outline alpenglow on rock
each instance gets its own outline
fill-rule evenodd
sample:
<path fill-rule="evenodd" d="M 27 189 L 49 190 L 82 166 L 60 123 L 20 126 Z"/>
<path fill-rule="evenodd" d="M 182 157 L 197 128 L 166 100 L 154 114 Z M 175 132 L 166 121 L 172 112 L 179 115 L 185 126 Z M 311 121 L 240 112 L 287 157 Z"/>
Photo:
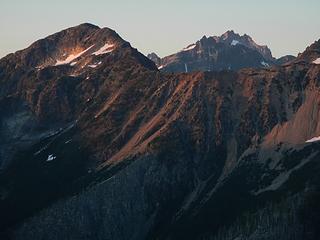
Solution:
<path fill-rule="evenodd" d="M 290 62 L 280 66 L 241 69 L 237 71 L 203 71 L 170 74 L 160 72 L 155 64 L 110 29 L 82 23 L 38 41 L 28 48 L 9 55 L 0 60 L 0 238 L 17 240 L 104 239 L 118 240 L 137 239 L 212 239 L 220 240 L 241 239 L 282 239 L 286 240 L 319 239 L 320 193 L 320 142 L 312 138 L 320 136 L 320 94 L 320 65 L 312 63 L 320 56 L 319 40 L 313 44 L 302 54 Z M 197 50 L 198 44 L 186 46 L 185 52 Z M 241 46 L 239 38 L 229 42 L 235 47 Z M 205 44 L 212 39 L 205 37 L 200 44 Z M 193 65 L 182 65 L 189 72 Z"/>

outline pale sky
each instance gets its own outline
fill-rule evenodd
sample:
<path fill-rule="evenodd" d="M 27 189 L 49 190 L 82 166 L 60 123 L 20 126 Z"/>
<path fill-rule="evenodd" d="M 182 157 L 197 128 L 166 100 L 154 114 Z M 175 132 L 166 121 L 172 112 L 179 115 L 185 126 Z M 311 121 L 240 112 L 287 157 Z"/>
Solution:
<path fill-rule="evenodd" d="M 219 35 L 231 29 L 241 34 L 248 33 L 258 44 L 268 45 L 275 57 L 279 57 L 288 54 L 296 55 L 316 40 L 320 39 L 320 0 L 174 0 L 93 0 L 0 0 L 0 58 L 12 52 L 28 47 L 34 41 L 66 28 L 87 22 L 103 27 L 109 27 L 116 31 L 134 47 L 138 48 L 144 54 L 155 52 L 161 56 L 169 55 L 198 40 L 204 35 L 208 36 Z"/>

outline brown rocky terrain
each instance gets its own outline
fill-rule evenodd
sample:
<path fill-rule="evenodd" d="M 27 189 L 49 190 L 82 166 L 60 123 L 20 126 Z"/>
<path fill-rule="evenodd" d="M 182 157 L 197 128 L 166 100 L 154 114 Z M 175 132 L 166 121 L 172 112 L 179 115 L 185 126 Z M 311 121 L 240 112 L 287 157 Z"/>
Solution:
<path fill-rule="evenodd" d="M 37 41 L 28 48 L 0 59 L 0 209 L 1 215 L 0 224 L 3 237 L 14 239 L 244 239 L 285 239 L 283 233 L 287 231 L 286 239 L 318 239 L 319 205 L 315 204 L 319 198 L 319 142 L 309 140 L 320 135 L 319 118 L 319 97 L 320 65 L 312 62 L 320 56 L 319 40 L 296 59 L 284 65 L 265 68 L 200 72 L 172 74 L 159 72 L 155 64 L 132 47 L 112 30 L 88 24 L 82 24 Z M 260 216 L 269 211 L 268 221 L 262 221 Z M 287 212 L 280 212 L 282 204 L 287 205 Z M 292 228 L 282 229 L 293 220 Z M 239 220 L 245 225 L 235 227 Z"/>

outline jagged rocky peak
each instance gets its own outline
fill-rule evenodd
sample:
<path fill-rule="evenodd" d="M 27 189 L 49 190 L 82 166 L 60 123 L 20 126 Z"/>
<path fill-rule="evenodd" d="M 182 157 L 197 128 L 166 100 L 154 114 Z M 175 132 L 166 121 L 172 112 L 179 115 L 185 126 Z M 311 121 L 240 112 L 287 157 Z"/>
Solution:
<path fill-rule="evenodd" d="M 256 50 L 267 60 L 273 60 L 273 57 L 270 49 L 265 45 L 260 45 L 255 42 L 249 35 L 245 34 L 241 36 L 240 34 L 236 33 L 232 30 L 229 30 L 223 34 L 219 37 L 213 37 L 219 42 L 223 42 L 234 46 L 240 44 L 241 44 L 249 48 Z"/>
<path fill-rule="evenodd" d="M 207 36 L 205 35 L 197 41 L 186 46 L 176 53 L 160 58 L 154 55 L 148 55 L 149 59 L 156 63 L 158 69 L 164 72 L 182 72 L 205 71 L 237 70 L 244 68 L 268 68 L 274 65 L 278 65 L 278 61 L 273 57 L 270 49 L 266 46 L 257 44 L 248 34 L 241 35 L 232 30 L 230 30 L 219 36 Z M 292 58 L 282 58 L 279 62 L 284 63 Z"/>
<path fill-rule="evenodd" d="M 247 34 L 241 35 L 237 33 L 232 30 L 229 30 L 220 36 L 212 36 L 208 37 L 204 35 L 201 39 L 201 40 L 196 43 L 199 44 L 199 43 L 207 45 L 218 43 L 223 43 L 230 46 L 242 45 L 254 50 L 256 50 L 267 60 L 274 60 L 271 51 L 267 46 L 258 44 L 248 35 Z"/>
<path fill-rule="evenodd" d="M 236 33 L 232 30 L 228 30 L 228 31 L 223 34 L 222 34 L 220 38 L 222 38 L 224 40 L 239 38 L 240 38 L 240 35 Z"/>
<path fill-rule="evenodd" d="M 242 36 L 232 30 L 230 30 L 219 36 L 208 36 L 204 35 L 201 39 L 194 43 L 188 45 L 176 53 L 160 59 L 153 56 L 148 57 L 153 60 L 161 71 L 168 72 L 182 72 L 205 71 L 236 70 L 249 67 L 260 68 L 268 68 L 276 63 L 276 59 L 273 58 L 270 49 L 266 46 L 259 45 L 249 36 L 245 34 Z"/>

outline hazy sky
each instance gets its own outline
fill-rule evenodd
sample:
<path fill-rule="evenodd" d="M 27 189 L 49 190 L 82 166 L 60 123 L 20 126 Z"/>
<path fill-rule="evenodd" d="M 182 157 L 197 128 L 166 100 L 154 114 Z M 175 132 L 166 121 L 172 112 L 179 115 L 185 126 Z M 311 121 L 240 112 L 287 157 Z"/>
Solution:
<path fill-rule="evenodd" d="M 241 34 L 247 33 L 259 44 L 265 44 L 269 46 L 276 57 L 288 54 L 296 54 L 303 51 L 307 46 L 320 38 L 320 0 L 187 0 L 89 0 L 0 0 L 0 57 L 26 47 L 36 40 L 63 29 L 72 26 L 85 22 L 89 22 L 104 27 L 109 27 L 115 30 L 126 40 L 145 54 L 153 51 L 163 56 L 173 53 L 194 42 L 203 36 L 220 35 L 226 31 L 232 29 Z"/>

